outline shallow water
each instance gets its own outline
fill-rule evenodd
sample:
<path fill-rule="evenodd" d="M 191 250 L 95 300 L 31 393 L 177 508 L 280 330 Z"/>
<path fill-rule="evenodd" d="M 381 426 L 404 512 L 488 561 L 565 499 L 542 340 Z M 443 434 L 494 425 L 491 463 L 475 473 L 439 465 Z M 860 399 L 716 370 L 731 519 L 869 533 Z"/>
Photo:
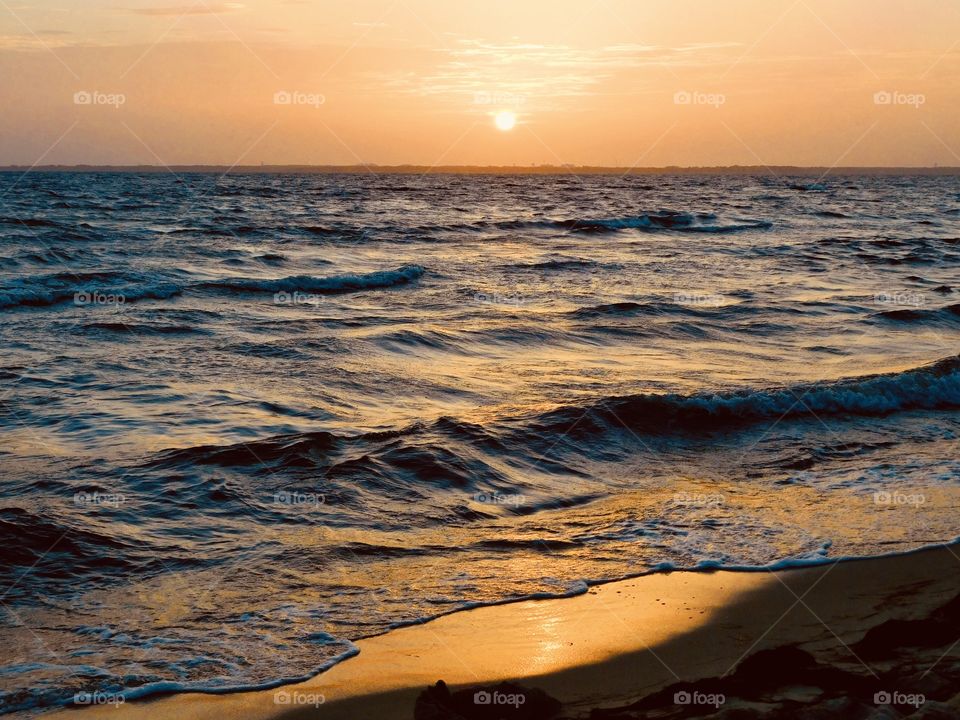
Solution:
<path fill-rule="evenodd" d="M 307 676 L 352 650 L 351 640 L 476 603 L 582 591 L 586 583 L 668 567 L 763 566 L 901 551 L 957 537 L 960 414 L 960 179 L 836 177 L 821 181 L 768 177 L 181 176 L 0 174 L 0 394 L 4 635 L 14 654 L 0 669 L 4 711 L 30 710 L 73 702 L 76 693 L 240 688 Z"/>

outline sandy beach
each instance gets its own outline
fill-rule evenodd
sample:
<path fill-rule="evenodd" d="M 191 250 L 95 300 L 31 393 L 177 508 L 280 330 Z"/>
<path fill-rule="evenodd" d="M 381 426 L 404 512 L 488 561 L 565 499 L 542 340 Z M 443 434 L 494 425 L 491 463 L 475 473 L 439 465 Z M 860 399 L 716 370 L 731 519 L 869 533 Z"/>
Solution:
<path fill-rule="evenodd" d="M 676 572 L 656 574 L 594 587 L 587 594 L 567 599 L 527 601 L 461 612 L 357 642 L 361 654 L 304 683 L 268 691 L 219 695 L 191 694 L 85 709 L 83 717 L 209 719 L 313 718 L 376 719 L 500 717 L 472 693 L 501 681 L 519 682 L 527 696 L 503 707 L 501 717 L 540 717 L 530 688 L 539 688 L 562 705 L 556 717 L 636 718 L 708 715 L 718 711 L 744 717 L 781 712 L 788 718 L 804 707 L 818 717 L 866 717 L 872 712 L 921 717 L 960 717 L 960 650 L 954 644 L 960 636 L 958 548 L 946 546 L 910 554 L 775 571 Z M 442 679 L 451 690 L 469 689 L 467 711 L 450 709 L 459 699 L 420 694 Z M 507 703 L 513 695 L 487 687 L 490 701 Z"/>

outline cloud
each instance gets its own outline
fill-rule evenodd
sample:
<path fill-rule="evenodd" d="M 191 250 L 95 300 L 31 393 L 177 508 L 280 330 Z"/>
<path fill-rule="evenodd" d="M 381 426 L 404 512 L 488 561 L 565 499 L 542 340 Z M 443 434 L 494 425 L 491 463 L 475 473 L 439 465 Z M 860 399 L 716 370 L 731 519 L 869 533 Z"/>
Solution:
<path fill-rule="evenodd" d="M 15 34 L 0 34 L 0 50 L 50 50 L 54 48 L 69 46 L 73 32 L 59 30 L 39 30 L 35 32 L 26 32 Z"/>
<path fill-rule="evenodd" d="M 208 3 L 203 0 L 199 0 L 192 5 L 168 6 L 141 8 L 128 8 L 129 12 L 140 15 L 151 16 L 170 16 L 203 15 L 222 14 L 236 11 L 245 8 L 244 4 L 235 2 L 213 3 Z"/>
<path fill-rule="evenodd" d="M 718 57 L 736 47 L 737 43 L 700 43 L 673 47 L 631 43 L 625 43 L 594 47 L 516 42 L 494 42 L 478 39 L 458 38 L 452 46 L 441 50 L 440 63 L 422 73 L 388 73 L 383 84 L 395 91 L 435 97 L 446 97 L 455 103 L 473 95 L 518 96 L 542 107 L 552 106 L 566 98 L 585 97 L 601 91 L 600 87 L 618 76 L 657 66 L 676 69 L 716 63 Z"/>

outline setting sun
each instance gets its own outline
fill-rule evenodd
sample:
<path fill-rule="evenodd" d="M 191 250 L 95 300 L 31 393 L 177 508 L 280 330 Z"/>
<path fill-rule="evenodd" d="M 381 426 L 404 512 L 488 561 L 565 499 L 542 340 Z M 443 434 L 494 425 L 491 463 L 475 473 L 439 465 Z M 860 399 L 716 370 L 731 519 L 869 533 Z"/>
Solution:
<path fill-rule="evenodd" d="M 517 121 L 517 117 L 515 113 L 507 109 L 496 114 L 495 119 L 495 124 L 498 129 L 502 131 L 511 131 L 515 126 Z"/>

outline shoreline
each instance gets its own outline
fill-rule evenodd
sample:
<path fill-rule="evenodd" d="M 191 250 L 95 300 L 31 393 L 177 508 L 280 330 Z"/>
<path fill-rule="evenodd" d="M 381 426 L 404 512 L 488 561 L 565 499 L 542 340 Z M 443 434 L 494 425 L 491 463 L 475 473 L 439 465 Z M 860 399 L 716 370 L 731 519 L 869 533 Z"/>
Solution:
<path fill-rule="evenodd" d="M 779 569 L 663 571 L 592 586 L 585 593 L 564 598 L 514 601 L 459 611 L 354 642 L 360 653 L 307 680 L 270 690 L 161 695 L 123 704 L 84 708 L 84 717 L 175 718 L 411 718 L 420 693 L 441 679 L 452 689 L 486 686 L 506 681 L 540 689 L 563 704 L 563 717 L 581 717 L 604 708 L 623 708 L 684 682 L 710 688 L 740 672 L 738 668 L 759 654 L 795 647 L 844 672 L 883 675 L 851 648 L 886 623 L 923 623 L 960 595 L 960 585 L 954 577 L 960 561 L 954 544 L 865 559 L 845 558 L 803 567 Z M 960 662 L 960 649 L 952 647 L 923 659 L 947 669 Z M 888 690 L 907 693 L 907 687 Z"/>

